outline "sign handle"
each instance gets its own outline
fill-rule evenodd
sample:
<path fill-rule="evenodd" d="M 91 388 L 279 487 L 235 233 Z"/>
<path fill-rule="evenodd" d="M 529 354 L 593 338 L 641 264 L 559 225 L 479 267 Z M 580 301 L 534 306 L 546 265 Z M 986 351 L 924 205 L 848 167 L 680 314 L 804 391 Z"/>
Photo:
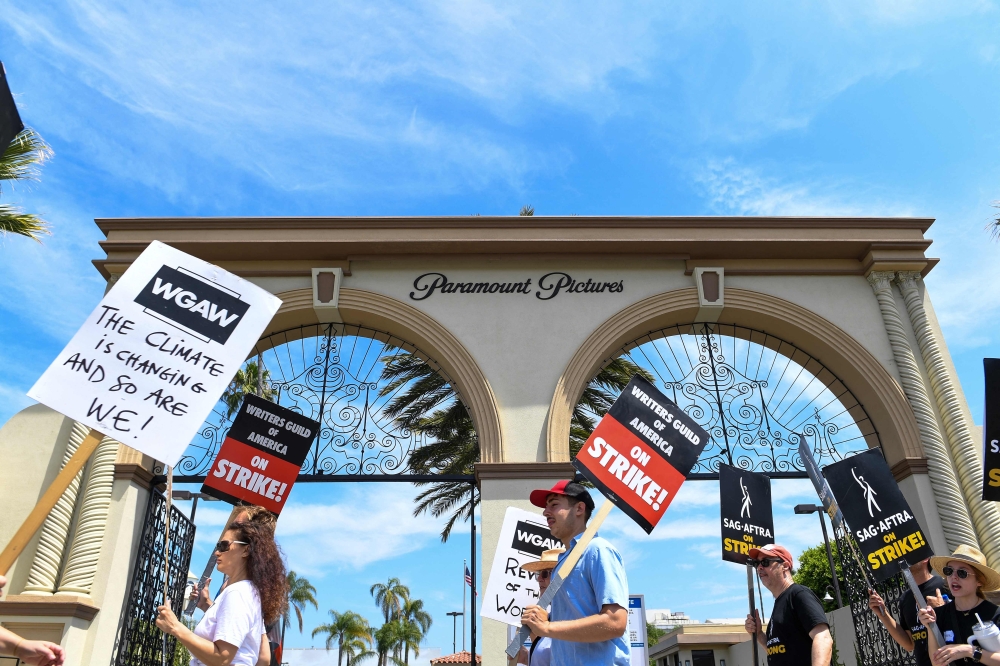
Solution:
<path fill-rule="evenodd" d="M 87 462 L 105 436 L 92 428 L 76 451 L 49 486 L 2 552 L 0 552 L 0 575 L 5 575 L 40 527 L 57 502 Z"/>
<path fill-rule="evenodd" d="M 166 488 L 164 550 L 164 598 L 163 605 L 170 608 L 170 522 L 172 506 L 172 481 L 173 471 L 172 466 L 167 465 Z M 161 666 L 166 666 L 167 660 L 167 633 L 162 633 Z"/>
<path fill-rule="evenodd" d="M 548 588 L 538 601 L 538 605 L 543 608 L 549 605 L 564 581 L 569 575 L 604 521 L 615 506 L 610 500 L 606 500 L 602 506 L 592 518 L 589 524 L 552 579 Z M 531 633 L 527 626 L 522 625 L 514 639 L 507 647 L 506 654 L 512 658 L 516 658 L 521 646 Z"/>
<path fill-rule="evenodd" d="M 755 595 L 753 583 L 753 566 L 750 559 L 747 562 L 747 578 L 750 615 L 756 621 L 760 619 L 756 612 L 755 603 Z M 760 665 L 759 656 L 759 644 L 755 633 L 752 637 L 752 642 L 753 662 L 755 666 Z M 763 631 L 762 625 L 759 631 Z"/>
<path fill-rule="evenodd" d="M 910 589 L 919 608 L 923 609 L 927 607 L 927 602 L 908 567 L 904 562 L 900 562 L 899 567 Z M 945 641 L 936 622 L 931 624 L 928 628 L 933 634 L 939 649 L 945 645 Z"/>

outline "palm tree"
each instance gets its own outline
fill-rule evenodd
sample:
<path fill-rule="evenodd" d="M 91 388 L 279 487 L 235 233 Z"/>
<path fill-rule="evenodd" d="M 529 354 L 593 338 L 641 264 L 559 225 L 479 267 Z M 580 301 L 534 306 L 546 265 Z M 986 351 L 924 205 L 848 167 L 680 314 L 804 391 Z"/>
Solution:
<path fill-rule="evenodd" d="M 245 366 L 237 371 L 232 381 L 220 398 L 226 404 L 227 410 L 226 418 L 230 420 L 238 410 L 247 394 L 253 394 L 273 402 L 277 399 L 277 392 L 271 387 L 269 371 L 264 367 L 261 375 L 258 371 L 260 359 L 248 361 Z"/>
<path fill-rule="evenodd" d="M 398 578 L 392 577 L 385 583 L 376 583 L 371 586 L 370 593 L 373 597 L 377 606 L 381 609 L 386 623 L 396 619 L 405 601 L 409 600 L 410 592 L 409 588 L 401 583 Z"/>
<path fill-rule="evenodd" d="M 387 622 L 374 633 L 375 650 L 378 656 L 378 666 L 404 666 L 403 662 L 398 658 L 399 648 L 405 640 L 406 631 L 402 623 L 398 620 L 392 620 Z"/>
<path fill-rule="evenodd" d="M 0 156 L 0 190 L 8 182 L 39 180 L 39 166 L 53 155 L 53 151 L 33 129 L 27 127 L 17 134 Z M 40 236 L 49 233 L 47 223 L 36 215 L 24 212 L 15 206 L 0 204 L 0 236 L 10 233 L 22 235 L 40 242 Z"/>
<path fill-rule="evenodd" d="M 382 375 L 389 380 L 379 394 L 385 396 L 400 391 L 385 406 L 386 414 L 395 419 L 398 426 L 424 436 L 430 443 L 414 448 L 408 460 L 408 472 L 415 474 L 473 474 L 480 455 L 478 438 L 471 418 L 451 385 L 427 362 L 412 354 L 385 355 L 381 361 L 386 365 Z M 654 378 L 648 371 L 625 358 L 617 358 L 600 370 L 587 386 L 572 414 L 570 433 L 570 454 L 575 456 L 596 425 L 595 417 L 602 417 L 633 375 L 638 375 L 652 382 Z M 414 516 L 427 512 L 436 517 L 450 515 L 441 533 L 442 541 L 447 541 L 457 520 L 472 520 L 475 505 L 469 501 L 472 490 L 467 482 L 419 482 L 414 485 L 431 487 L 417 494 Z"/>
<path fill-rule="evenodd" d="M 312 633 L 312 637 L 326 633 L 326 650 L 330 649 L 335 640 L 338 648 L 338 666 L 341 666 L 342 660 L 346 645 L 359 641 L 365 646 L 372 641 L 371 629 L 366 619 L 351 610 L 341 613 L 330 609 L 329 614 L 331 622 L 317 626 Z"/>
<path fill-rule="evenodd" d="M 293 571 L 289 571 L 287 575 L 288 591 L 287 595 L 288 603 L 283 616 L 283 629 L 287 629 L 291 624 L 291 612 L 293 608 L 297 617 L 300 633 L 303 633 L 303 619 L 302 612 L 307 604 L 312 604 L 318 611 L 318 604 L 315 597 L 316 589 L 306 578 L 300 577 Z"/>
<path fill-rule="evenodd" d="M 357 638 L 349 640 L 343 644 L 343 651 L 347 658 L 345 666 L 351 666 L 372 657 L 378 657 L 377 652 L 371 650 L 374 634 L 370 634 L 368 639 Z"/>
<path fill-rule="evenodd" d="M 419 645 L 432 624 L 432 619 L 429 613 L 424 610 L 424 602 L 419 599 L 406 599 L 402 605 L 400 612 L 400 619 L 406 626 L 406 631 L 404 647 L 404 664 L 408 665 L 409 650 L 413 650 L 415 657 L 419 657 Z"/>

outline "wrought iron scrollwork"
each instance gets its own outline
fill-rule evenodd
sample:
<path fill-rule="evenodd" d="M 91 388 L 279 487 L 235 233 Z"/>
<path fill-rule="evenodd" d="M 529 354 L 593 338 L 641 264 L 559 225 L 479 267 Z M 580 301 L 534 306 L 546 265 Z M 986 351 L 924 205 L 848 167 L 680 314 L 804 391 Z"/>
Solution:
<path fill-rule="evenodd" d="M 425 443 L 423 436 L 408 429 L 386 411 L 386 406 L 407 386 L 403 383 L 387 393 L 386 366 L 402 355 L 415 355 L 448 380 L 439 365 L 415 347 L 387 333 L 362 327 L 342 324 L 320 324 L 295 328 L 270 335 L 260 340 L 250 361 L 261 364 L 266 371 L 258 388 L 270 392 L 277 403 L 319 421 L 321 428 L 301 470 L 300 480 L 317 480 L 336 475 L 394 475 L 404 473 L 410 452 Z M 175 480 L 196 482 L 204 479 L 232 423 L 229 406 L 222 399 L 175 469 Z"/>
<path fill-rule="evenodd" d="M 648 334 L 623 347 L 621 355 L 651 372 L 661 390 L 707 430 L 712 438 L 693 470 L 693 478 L 716 478 L 721 462 L 752 471 L 765 472 L 774 477 L 806 477 L 798 452 L 800 437 L 805 436 L 821 466 L 879 444 L 877 432 L 863 407 L 843 383 L 814 358 L 782 340 L 759 331 L 731 325 L 699 323 L 662 329 Z"/>

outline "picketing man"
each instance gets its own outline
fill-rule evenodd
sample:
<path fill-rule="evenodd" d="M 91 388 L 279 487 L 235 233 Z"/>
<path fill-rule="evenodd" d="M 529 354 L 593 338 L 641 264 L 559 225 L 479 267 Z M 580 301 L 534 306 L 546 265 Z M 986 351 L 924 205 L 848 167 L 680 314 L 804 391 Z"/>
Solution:
<path fill-rule="evenodd" d="M 928 648 L 933 666 L 988 664 L 1000 666 L 1000 637 L 996 632 L 996 624 L 1000 623 L 1000 607 L 984 598 L 986 593 L 1000 590 L 1000 572 L 988 566 L 984 554 L 976 548 L 964 544 L 958 546 L 951 556 L 937 556 L 930 558 L 930 566 L 946 578 L 952 599 L 938 608 L 929 606 L 918 611 L 918 618 L 925 626 L 936 622 L 946 645 L 938 645 L 934 634 L 929 632 Z M 975 639 L 975 646 L 969 639 Z"/>
<path fill-rule="evenodd" d="M 551 638 L 551 663 L 559 665 L 590 666 L 630 666 L 630 646 L 625 637 L 628 619 L 628 585 L 621 554 L 606 540 L 596 535 L 553 599 L 551 609 L 552 621 L 546 610 L 536 605 L 527 606 L 522 615 L 522 624 L 528 627 L 534 636 Z M 561 480 L 550 489 L 535 490 L 530 495 L 531 503 L 543 509 L 551 534 L 562 541 L 567 550 L 558 559 L 556 567 L 560 566 L 585 530 L 594 508 L 594 502 L 588 491 L 580 484 Z"/>
<path fill-rule="evenodd" d="M 874 590 L 869 590 L 869 606 L 897 644 L 903 649 L 913 653 L 917 666 L 931 666 L 932 662 L 928 653 L 927 629 L 918 620 L 918 607 L 911 590 L 907 589 L 900 599 L 898 621 L 888 613 L 883 598 Z M 949 600 L 947 594 L 948 586 L 945 580 L 934 574 L 928 557 L 909 567 L 910 572 L 926 600 L 932 607 L 940 607 Z"/>
<path fill-rule="evenodd" d="M 549 585 L 560 555 L 565 552 L 565 548 L 544 550 L 539 560 L 526 563 L 519 567 L 523 570 L 534 573 L 539 587 L 539 597 L 544 594 Z M 531 634 L 531 649 L 522 647 L 515 663 L 531 666 L 551 666 L 551 638 L 538 636 Z"/>
<path fill-rule="evenodd" d="M 793 582 L 793 559 L 791 553 L 781 545 L 772 544 L 749 550 L 749 557 L 755 562 L 760 580 L 772 594 L 775 599 L 770 621 L 767 625 L 766 634 L 762 631 L 759 615 L 755 617 L 748 614 L 745 624 L 746 630 L 766 649 L 768 666 L 828 666 L 831 662 L 833 643 L 825 612 L 821 602 L 811 589 Z"/>

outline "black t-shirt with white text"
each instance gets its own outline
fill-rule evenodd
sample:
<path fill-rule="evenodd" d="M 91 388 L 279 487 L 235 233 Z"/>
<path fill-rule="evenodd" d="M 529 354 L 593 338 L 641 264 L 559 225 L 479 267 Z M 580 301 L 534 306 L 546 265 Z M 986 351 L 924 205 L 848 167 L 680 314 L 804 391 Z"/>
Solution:
<path fill-rule="evenodd" d="M 985 622 L 991 621 L 1000 625 L 1000 607 L 984 599 L 975 607 L 967 611 L 957 610 L 954 599 L 943 606 L 935 609 L 937 624 L 941 632 L 946 644 L 966 644 L 968 639 L 974 635 L 973 626 L 977 624 L 976 613 Z M 955 665 L 972 665 L 976 663 L 970 658 L 964 658 L 951 663 Z"/>
<path fill-rule="evenodd" d="M 800 666 L 810 663 L 812 644 L 809 632 L 818 625 L 828 623 L 822 604 L 816 595 L 807 587 L 797 584 L 791 584 L 775 601 L 766 634 L 766 652 L 769 666 Z"/>
<path fill-rule="evenodd" d="M 907 589 L 900 599 L 899 612 L 899 622 L 903 629 L 909 632 L 914 642 L 914 648 L 913 653 L 917 666 L 931 666 L 927 645 L 927 630 L 919 621 L 917 613 L 917 607 L 911 590 Z M 947 583 L 940 576 L 932 575 L 930 579 L 919 585 L 921 592 L 925 598 L 936 597 L 939 589 L 944 596 L 950 592 Z"/>

